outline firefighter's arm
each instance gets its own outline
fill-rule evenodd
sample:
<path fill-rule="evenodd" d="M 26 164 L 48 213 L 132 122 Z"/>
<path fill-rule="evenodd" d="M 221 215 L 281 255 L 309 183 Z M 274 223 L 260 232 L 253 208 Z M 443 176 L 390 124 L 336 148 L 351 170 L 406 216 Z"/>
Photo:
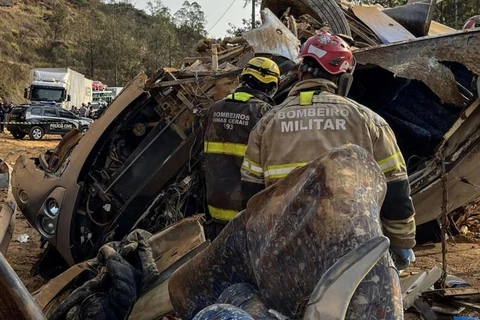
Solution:
<path fill-rule="evenodd" d="M 374 141 L 374 156 L 386 178 L 387 184 L 387 189 L 386 196 L 381 211 L 381 216 L 385 235 L 390 239 L 392 247 L 400 249 L 412 249 L 415 245 L 415 231 L 416 229 L 414 217 L 415 213 L 412 200 L 410 196 L 411 189 L 410 188 L 405 161 L 396 141 L 395 135 L 388 125 L 376 126 L 377 135 Z"/>
<path fill-rule="evenodd" d="M 248 144 L 241 168 L 241 173 L 242 203 L 244 208 L 251 197 L 265 188 L 264 175 L 263 169 L 261 165 L 261 153 L 262 127 L 262 120 L 260 120 L 250 134 Z"/>

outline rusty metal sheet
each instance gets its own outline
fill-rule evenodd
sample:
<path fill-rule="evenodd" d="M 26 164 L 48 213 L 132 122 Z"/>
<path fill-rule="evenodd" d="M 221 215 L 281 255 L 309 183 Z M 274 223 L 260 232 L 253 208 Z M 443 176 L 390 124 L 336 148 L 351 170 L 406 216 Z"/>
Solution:
<path fill-rule="evenodd" d="M 57 298 L 63 291 L 67 290 L 71 283 L 81 274 L 90 270 L 90 265 L 88 261 L 73 266 L 58 276 L 49 281 L 46 285 L 42 287 L 34 297 L 35 301 L 41 310 L 45 312 L 45 308 Z"/>
<path fill-rule="evenodd" d="M 375 6 L 369 6 L 365 5 L 363 6 L 352 6 L 352 10 L 356 16 L 372 30 L 380 39 L 383 44 L 415 39 L 415 36 L 397 22 L 381 11 L 379 7 Z"/>
<path fill-rule="evenodd" d="M 199 215 L 184 219 L 161 232 L 152 236 L 148 242 L 152 249 L 152 253 L 159 272 L 162 272 L 190 251 L 192 250 L 206 241 L 201 222 L 203 218 L 202 215 Z"/>
<path fill-rule="evenodd" d="M 423 81 L 443 102 L 461 105 L 464 101 L 457 87 L 454 76 L 450 70 L 439 61 L 451 61 L 460 63 L 476 74 L 480 74 L 480 33 L 480 29 L 466 32 L 458 32 L 451 34 L 430 37 L 426 37 L 404 42 L 357 50 L 355 54 L 358 63 L 362 65 L 376 65 L 390 71 L 399 77 Z"/>
<path fill-rule="evenodd" d="M 284 57 L 298 63 L 298 57 L 300 42 L 296 36 L 267 8 L 261 11 L 261 13 L 263 24 L 259 27 L 243 34 L 243 37 L 253 49 L 255 53 L 266 53 Z"/>
<path fill-rule="evenodd" d="M 453 296 L 457 297 L 462 296 L 476 295 L 480 295 L 480 288 L 476 287 L 478 288 L 447 288 L 443 290 L 443 296 L 447 297 L 451 297 Z"/>

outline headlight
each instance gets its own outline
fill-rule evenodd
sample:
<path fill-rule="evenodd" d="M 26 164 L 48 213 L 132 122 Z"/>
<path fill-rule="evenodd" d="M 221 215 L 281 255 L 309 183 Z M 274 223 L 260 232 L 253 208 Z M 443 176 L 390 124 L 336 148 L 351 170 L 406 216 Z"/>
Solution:
<path fill-rule="evenodd" d="M 42 229 L 46 234 L 51 236 L 52 235 L 55 233 L 55 225 L 52 219 L 47 216 L 43 216 L 41 219 L 41 227 Z"/>
<path fill-rule="evenodd" d="M 60 209 L 59 206 L 58 202 L 55 199 L 51 198 L 47 200 L 45 205 L 46 213 L 53 217 L 54 217 L 58 214 Z"/>

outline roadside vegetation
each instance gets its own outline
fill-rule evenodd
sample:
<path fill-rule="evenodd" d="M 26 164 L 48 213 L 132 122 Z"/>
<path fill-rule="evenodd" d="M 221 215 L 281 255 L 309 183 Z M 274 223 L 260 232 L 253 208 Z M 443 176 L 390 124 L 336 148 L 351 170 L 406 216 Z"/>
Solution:
<path fill-rule="evenodd" d="M 30 67 L 69 67 L 86 75 L 89 79 L 99 80 L 111 86 L 122 86 L 141 71 L 151 74 L 159 68 L 167 66 L 180 67 L 183 58 L 196 55 L 195 51 L 198 41 L 207 36 L 205 13 L 199 3 L 186 1 L 177 12 L 172 12 L 159 0 L 151 1 L 146 11 L 135 8 L 132 2 L 125 1 L 75 0 L 19 0 L 11 7 L 0 7 L 0 63 L 2 67 L 0 74 L 0 97 L 18 103 L 23 101 L 23 88 L 28 84 Z M 466 19 L 478 13 L 476 5 L 477 0 L 444 0 L 437 5 L 435 19 L 457 29 L 461 28 Z M 237 35 L 251 27 L 251 20 L 245 19 L 243 25 L 237 26 L 231 25 L 230 30 L 225 30 L 225 35 Z M 407 0 L 355 0 L 364 3 L 378 3 L 386 7 L 390 7 L 404 4 Z M 251 0 L 245 0 L 245 6 L 251 5 Z M 256 0 L 258 13 L 261 1 Z"/>

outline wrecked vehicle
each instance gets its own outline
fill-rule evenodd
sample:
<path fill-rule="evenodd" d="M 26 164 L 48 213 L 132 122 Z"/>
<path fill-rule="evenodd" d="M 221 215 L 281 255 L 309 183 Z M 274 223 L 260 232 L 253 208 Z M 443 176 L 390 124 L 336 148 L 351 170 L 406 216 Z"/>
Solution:
<path fill-rule="evenodd" d="M 340 7 L 327 6 L 335 14 L 322 20 L 320 1 L 314 1 L 318 6 L 308 6 L 309 1 L 289 2 L 283 11 L 271 1 L 264 0 L 262 14 L 263 26 L 245 33 L 242 37 L 225 39 L 221 44 L 206 41 L 198 45 L 199 57 L 186 58 L 181 69 L 164 68 L 148 80 L 144 73 L 136 77 L 113 102 L 102 117 L 94 123 L 84 137 L 77 131 L 70 131 L 56 148 L 35 159 L 19 157 L 12 176 L 12 190 L 19 208 L 49 245 L 40 263 L 41 270 L 59 266 L 58 259 L 53 259 L 50 254 L 59 255 L 70 265 L 92 258 L 104 243 L 121 239 L 133 229 L 140 228 L 154 233 L 190 215 L 205 212 L 203 173 L 201 168 L 203 140 L 201 117 L 212 102 L 222 98 L 238 84 L 237 76 L 248 60 L 256 54 L 273 58 L 281 68 L 281 85 L 275 97 L 277 103 L 282 102 L 297 79 L 295 68 L 300 41 L 327 25 L 352 37 L 357 65 L 349 97 L 367 106 L 385 118 L 395 132 L 408 166 L 418 225 L 437 219 L 441 213 L 440 200 L 443 194 L 440 178 L 446 174 L 449 199 L 447 210 L 451 211 L 480 198 L 480 176 L 475 174 L 479 160 L 480 112 L 476 83 L 480 69 L 480 31 L 456 32 L 431 20 L 433 4 L 409 4 L 398 8 L 381 10 L 376 6 L 358 6 L 344 2 Z M 420 18 L 414 26 L 401 19 L 404 10 L 415 10 Z M 341 29 L 334 22 L 340 14 L 346 22 Z M 382 16 L 381 24 L 372 18 Z"/>
<path fill-rule="evenodd" d="M 50 320 L 71 319 L 158 319 L 172 314 L 190 320 L 197 312 L 213 303 L 226 287 L 231 298 L 224 297 L 224 304 L 240 307 L 256 319 L 282 319 L 278 315 L 303 319 L 334 319 L 355 318 L 365 314 L 385 314 L 384 319 L 401 319 L 403 315 L 399 279 L 388 255 L 389 240 L 383 236 L 379 216 L 386 189 L 385 177 L 369 152 L 352 144 L 335 149 L 291 174 L 285 179 L 255 196 L 249 203 L 247 209 L 229 223 L 216 241 L 209 245 L 205 240 L 200 215 L 186 218 L 166 229 L 153 235 L 144 230 L 134 230 L 122 240 L 109 242 L 101 247 L 96 258 L 77 264 L 49 282 L 31 300 L 12 272 L 2 267 L 6 262 L 0 254 L 0 288 L 11 295 L 10 314 L 18 308 L 22 314 L 31 314 L 29 318 L 38 319 L 45 315 Z M 244 289 L 248 283 L 259 288 L 256 299 L 241 293 L 242 281 Z M 7 279 L 21 294 L 4 287 Z M 297 214 L 291 215 L 291 206 L 297 207 Z M 33 304 L 32 308 L 21 308 L 27 304 Z M 308 296 L 304 306 L 298 306 Z M 335 242 L 335 247 L 324 245 Z M 356 196 L 360 193 L 364 194 L 361 199 Z M 241 303 L 244 298 L 248 305 Z"/>

